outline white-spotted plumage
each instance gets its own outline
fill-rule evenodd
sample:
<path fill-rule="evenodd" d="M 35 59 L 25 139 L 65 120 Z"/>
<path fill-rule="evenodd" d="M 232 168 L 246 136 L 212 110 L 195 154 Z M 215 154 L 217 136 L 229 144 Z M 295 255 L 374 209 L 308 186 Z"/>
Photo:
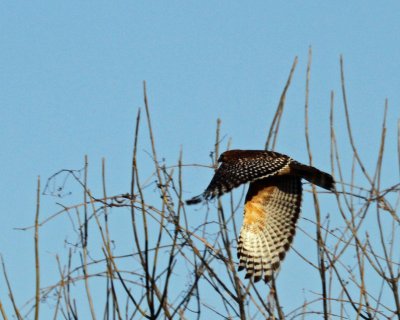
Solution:
<path fill-rule="evenodd" d="M 238 242 L 239 270 L 246 269 L 246 278 L 253 277 L 255 282 L 263 278 L 267 283 L 277 270 L 292 242 L 295 232 L 296 223 L 300 213 L 302 194 L 302 177 L 308 181 L 328 190 L 334 190 L 334 181 L 332 176 L 313 167 L 302 164 L 285 155 L 276 152 L 256 150 L 232 150 L 222 153 L 218 161 L 221 163 L 209 185 L 201 195 L 188 200 L 186 204 L 193 204 L 219 196 L 242 184 L 250 182 L 250 186 L 246 198 L 244 210 L 244 219 Z"/>

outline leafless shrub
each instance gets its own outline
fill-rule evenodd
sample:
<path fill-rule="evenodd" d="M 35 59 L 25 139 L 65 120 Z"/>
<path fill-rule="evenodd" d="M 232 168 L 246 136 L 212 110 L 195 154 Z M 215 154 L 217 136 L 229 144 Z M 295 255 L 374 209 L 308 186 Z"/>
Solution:
<path fill-rule="evenodd" d="M 385 152 L 387 100 L 385 104 L 376 168 L 371 172 L 367 169 L 354 140 L 346 95 L 343 59 L 340 63 L 345 122 L 351 153 L 352 173 L 345 172 L 349 157 L 343 157 L 337 142 L 337 126 L 334 119 L 334 93 L 331 94 L 330 117 L 330 156 L 332 172 L 337 181 L 337 193 L 330 196 L 335 200 L 335 219 L 324 215 L 319 193 L 314 187 L 310 190 L 314 203 L 315 219 L 305 219 L 313 224 L 314 231 L 299 229 L 313 242 L 318 256 L 311 259 L 302 254 L 301 250 L 293 249 L 316 276 L 318 292 L 314 292 L 314 298 L 294 307 L 282 294 L 274 280 L 271 285 L 259 284 L 246 280 L 237 272 L 236 243 L 241 216 L 242 193 L 234 193 L 208 206 L 188 210 L 184 203 L 184 183 L 182 153 L 177 158 L 177 164 L 167 165 L 160 161 L 152 129 L 150 109 L 144 84 L 144 100 L 145 122 L 138 111 L 133 146 L 130 190 L 123 194 L 111 195 L 107 194 L 106 167 L 103 159 L 101 194 L 92 193 L 88 179 L 88 160 L 86 156 L 82 170 L 62 170 L 48 180 L 43 193 L 55 195 L 63 202 L 66 182 L 75 182 L 82 192 L 84 201 L 72 205 L 59 203 L 62 209 L 50 215 L 40 214 L 40 179 L 38 183 L 37 213 L 34 226 L 25 229 L 35 229 L 37 290 L 34 298 L 21 307 L 15 301 L 3 262 L 3 274 L 14 310 L 5 310 L 0 299 L 0 310 L 4 319 L 12 314 L 19 319 L 32 316 L 39 319 L 39 306 L 44 303 L 51 306 L 46 312 L 53 311 L 53 318 L 78 319 L 87 317 L 109 319 L 163 318 L 172 319 L 236 318 L 245 319 L 299 319 L 314 318 L 335 319 L 400 319 L 399 277 L 400 273 L 399 227 L 400 221 L 398 214 L 400 183 L 388 187 L 382 177 L 382 160 Z M 66 243 L 65 250 L 55 257 L 60 279 L 50 286 L 40 287 L 41 270 L 39 244 L 40 228 L 54 220 L 69 217 L 68 233 L 77 240 Z M 147 125 L 154 168 L 151 178 L 145 181 L 137 157 L 138 146 L 140 142 L 139 129 L 141 125 Z M 296 57 L 267 136 L 266 148 L 275 148 L 285 104 L 285 99 L 297 62 Z M 305 107 L 305 133 L 310 164 L 313 160 L 309 134 L 309 106 L 308 99 L 311 59 L 310 50 L 306 82 Z M 193 164 L 189 167 L 204 166 L 214 169 L 221 149 L 220 140 L 221 123 L 218 119 L 212 164 L 208 165 Z M 117 219 L 127 226 L 123 231 L 114 226 Z M 356 177 L 360 173 L 365 183 L 360 183 Z"/>

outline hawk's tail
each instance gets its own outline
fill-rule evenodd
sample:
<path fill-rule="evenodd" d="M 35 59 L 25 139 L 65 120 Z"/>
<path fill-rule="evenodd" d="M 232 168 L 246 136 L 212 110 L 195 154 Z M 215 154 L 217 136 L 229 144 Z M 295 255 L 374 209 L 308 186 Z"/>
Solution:
<path fill-rule="evenodd" d="M 316 185 L 327 190 L 335 191 L 335 182 L 333 178 L 330 174 L 321 171 L 312 166 L 304 165 L 295 161 L 291 163 L 291 169 L 295 169 L 294 170 L 295 175 L 299 176 L 305 179 L 311 183 Z"/>

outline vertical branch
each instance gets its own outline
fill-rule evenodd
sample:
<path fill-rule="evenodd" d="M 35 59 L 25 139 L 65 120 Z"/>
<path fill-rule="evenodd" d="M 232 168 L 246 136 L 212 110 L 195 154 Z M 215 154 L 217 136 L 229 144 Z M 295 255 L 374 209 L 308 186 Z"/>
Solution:
<path fill-rule="evenodd" d="M 89 156 L 85 155 L 84 160 L 84 193 L 83 197 L 84 203 L 84 236 L 82 240 L 83 242 L 83 244 L 84 248 L 87 244 L 88 232 L 88 224 L 87 205 L 87 194 L 86 190 L 87 186 L 88 163 L 88 157 Z"/>
<path fill-rule="evenodd" d="M 393 268 L 392 255 L 388 252 L 384 237 L 385 237 L 386 233 L 383 229 L 381 218 L 381 204 L 379 200 L 376 203 L 378 225 L 381 243 L 382 248 L 385 256 L 385 259 L 390 277 L 387 282 L 392 291 L 398 317 L 400 320 L 400 301 L 398 287 L 398 279 L 399 275 L 395 275 L 395 272 Z M 385 141 L 386 133 L 386 122 L 388 106 L 388 101 L 386 98 L 385 103 L 384 115 L 383 119 L 382 126 L 381 140 L 377 163 L 376 170 L 374 177 L 377 183 L 376 192 L 377 196 L 379 196 L 381 183 L 381 178 L 382 162 L 383 158 Z M 392 241 L 391 246 L 395 245 Z"/>
<path fill-rule="evenodd" d="M 121 320 L 122 319 L 120 310 L 117 296 L 114 285 L 113 276 L 114 278 L 114 273 L 113 264 L 115 264 L 114 260 L 113 262 L 113 257 L 106 253 L 111 251 L 110 247 L 108 247 L 106 251 L 103 247 L 102 249 L 106 260 L 107 272 L 110 278 L 111 288 L 108 290 L 112 292 L 111 293 L 113 301 L 113 309 L 114 317 L 113 317 L 115 320 L 115 310 L 116 312 L 119 320 Z M 106 311 L 108 314 L 108 308 L 107 306 Z M 108 302 L 108 297 L 107 300 Z"/>
<path fill-rule="evenodd" d="M 146 272 L 146 288 L 149 292 L 147 294 L 150 312 L 151 315 L 154 315 L 154 294 L 155 292 L 153 288 L 154 283 L 150 273 L 149 272 L 149 262 L 148 231 L 146 215 L 146 211 L 142 210 L 143 223 L 145 231 L 145 237 L 146 239 L 145 244 Z M 146 83 L 144 80 L 143 85 L 144 102 L 149 133 L 151 144 L 154 164 L 157 175 L 158 180 L 158 184 L 163 192 L 161 176 L 160 170 L 158 164 L 157 156 L 156 152 L 154 139 L 151 122 L 148 100 Z M 164 219 L 164 215 L 163 213 L 160 223 L 159 236 L 159 241 L 161 236 Z M 153 266 L 153 270 L 152 274 L 154 277 L 156 270 L 156 264 L 154 260 Z M 154 255 L 156 261 L 158 252 L 158 248 L 157 246 Z M 165 196 L 163 193 L 162 197 L 165 202 Z M 142 208 L 144 206 L 143 197 L 142 199 Z"/>
<path fill-rule="evenodd" d="M 286 98 L 286 94 L 289 87 L 296 67 L 298 60 L 297 56 L 296 56 L 292 65 L 289 75 L 288 79 L 281 95 L 276 112 L 275 113 L 272 123 L 271 123 L 267 138 L 265 145 L 265 150 L 269 149 L 274 150 L 276 143 L 278 133 L 281 119 L 283 112 L 284 107 Z M 273 139 L 272 146 L 270 146 L 271 140 L 272 139 Z"/>
<path fill-rule="evenodd" d="M 148 101 L 147 92 L 147 88 L 146 83 L 144 80 L 143 84 L 144 102 L 148 127 L 151 145 L 152 149 L 153 159 L 154 163 L 155 161 L 156 171 L 159 183 L 161 184 L 162 181 L 160 169 L 158 165 L 154 137 L 152 127 L 150 114 Z"/>
<path fill-rule="evenodd" d="M 106 203 L 107 197 L 106 182 L 105 163 L 105 158 L 102 158 L 102 183 L 103 195 L 104 203 Z M 104 212 L 105 226 L 107 242 L 107 245 L 110 246 L 110 237 L 109 233 L 108 216 L 108 208 L 106 204 L 104 204 L 103 208 Z"/>
<path fill-rule="evenodd" d="M 228 260 L 224 262 L 229 276 L 232 275 L 233 277 L 233 285 L 236 292 L 236 297 L 235 299 L 239 307 L 240 318 L 243 320 L 246 319 L 245 308 L 245 304 L 244 297 L 241 286 L 241 282 L 239 278 L 236 270 L 233 263 L 233 259 L 231 247 L 231 242 L 229 237 L 229 233 L 227 227 L 226 228 L 227 223 L 224 210 L 222 204 L 222 202 L 219 197 L 218 202 L 218 215 L 221 235 L 223 244 L 225 251 L 228 256 Z M 214 159 L 215 169 L 217 169 L 220 150 L 220 141 L 221 119 L 217 118 L 217 122 L 216 135 L 214 155 Z M 232 223 L 234 224 L 234 220 Z"/>
<path fill-rule="evenodd" d="M 397 144 L 398 160 L 398 164 L 399 174 L 400 172 L 400 120 L 399 118 L 397 125 L 398 123 L 397 134 Z"/>
<path fill-rule="evenodd" d="M 382 163 L 384 151 L 385 141 L 387 128 L 386 127 L 386 122 L 388 106 L 388 101 L 386 98 L 385 102 L 383 119 L 382 124 L 381 140 L 379 149 L 377 162 L 376 169 L 374 176 L 374 182 L 376 179 L 377 183 L 377 195 L 379 194 L 380 186 L 381 171 L 382 167 Z"/>
<path fill-rule="evenodd" d="M 34 237 L 35 247 L 35 263 L 36 281 L 35 304 L 35 320 L 39 319 L 40 297 L 40 272 L 39 249 L 39 223 L 40 201 L 40 176 L 38 176 L 37 187 L 37 198 L 35 221 L 35 233 Z"/>
<path fill-rule="evenodd" d="M 150 301 L 148 259 L 148 238 L 147 227 L 146 212 L 144 202 L 144 195 L 139 180 L 139 176 L 137 164 L 137 150 L 139 133 L 141 109 L 139 108 L 137 113 L 133 146 L 132 161 L 131 186 L 130 187 L 130 203 L 132 227 L 137 253 L 145 275 L 146 291 L 146 297 L 149 305 L 151 300 Z M 143 226 L 145 235 L 145 249 L 143 254 L 140 243 L 135 214 L 135 208 L 134 204 L 136 200 L 135 189 L 135 184 L 137 187 L 140 200 L 142 217 L 144 222 Z M 112 261 L 115 272 L 116 272 L 130 300 L 134 303 L 136 310 L 140 312 L 142 316 L 148 318 L 144 310 L 142 310 L 140 306 L 141 300 L 137 302 L 126 285 L 113 260 Z M 144 97 L 147 104 L 147 96 Z"/>
<path fill-rule="evenodd" d="M 162 238 L 165 219 L 165 210 L 173 214 L 174 210 L 169 202 L 168 195 L 168 190 L 169 186 L 167 181 L 164 183 L 162 178 L 161 171 L 158 161 L 155 144 L 154 135 L 153 133 L 147 94 L 146 82 L 143 83 L 144 100 L 147 122 L 149 133 L 152 150 L 152 154 L 159 187 L 161 191 L 162 205 L 161 215 L 161 219 L 159 222 L 159 228 L 158 232 L 156 245 L 154 249 L 152 274 L 148 273 L 148 277 L 151 283 L 151 300 L 148 301 L 151 302 L 150 310 L 152 316 L 156 316 L 161 309 L 155 313 L 154 308 L 154 295 L 160 298 L 159 290 L 155 281 L 156 277 L 156 271 L 158 264 L 158 260 L 159 252 L 161 245 Z M 163 309 L 166 311 L 167 316 L 167 310 Z M 148 254 L 145 255 L 148 257 Z"/>
<path fill-rule="evenodd" d="M 67 275 L 66 288 L 66 292 L 64 295 L 65 297 L 67 310 L 68 318 L 72 318 L 76 320 L 78 319 L 78 318 L 77 314 L 73 308 L 72 302 L 71 295 L 70 285 L 72 281 L 71 277 L 72 257 L 72 250 L 70 247 L 68 254 L 68 265 L 66 275 Z"/>
<path fill-rule="evenodd" d="M 89 303 L 91 315 L 93 320 L 96 319 L 93 302 L 91 295 L 90 290 L 88 279 L 87 260 L 87 256 L 88 234 L 88 226 L 87 203 L 87 186 L 88 164 L 88 158 L 85 154 L 84 181 L 84 214 L 85 218 L 84 225 L 84 233 L 82 241 L 83 248 L 83 267 L 85 287 L 88 301 Z M 79 217 L 79 212 L 78 215 Z"/>
<path fill-rule="evenodd" d="M 317 223 L 317 245 L 319 260 L 319 269 L 322 285 L 323 307 L 324 319 L 328 319 L 327 297 L 326 278 L 326 274 L 324 259 L 324 244 L 321 229 L 321 222 L 319 202 L 317 197 L 316 188 L 314 184 L 312 184 L 312 190 Z M 306 81 L 306 86 L 305 109 L 305 135 L 310 166 L 313 165 L 311 148 L 309 138 L 309 90 L 310 74 L 312 59 L 312 47 L 309 48 Z"/>
<path fill-rule="evenodd" d="M 333 177 L 335 177 L 335 165 L 334 161 L 335 155 L 335 146 L 336 142 L 334 126 L 334 105 L 335 99 L 334 101 L 335 96 L 333 91 L 331 91 L 330 98 L 330 119 L 329 117 L 330 125 L 330 152 L 331 172 Z M 332 301 L 331 297 L 332 297 L 333 272 L 332 268 L 330 268 L 329 277 L 328 294 L 327 292 L 328 298 L 328 304 L 329 302 L 328 308 L 330 314 L 332 310 Z"/>
<path fill-rule="evenodd" d="M 334 120 L 334 93 L 335 92 L 331 91 L 330 98 L 330 156 L 331 168 L 332 176 L 334 176 L 335 170 L 334 159 L 335 149 L 336 137 L 335 139 Z"/>
<path fill-rule="evenodd" d="M 163 292 L 160 301 L 160 305 L 159 309 L 157 313 L 161 312 L 161 308 L 164 308 L 165 311 L 167 311 L 167 304 L 169 284 L 170 278 L 172 274 L 174 262 L 175 255 L 175 251 L 179 245 L 177 241 L 180 229 L 180 225 L 179 224 L 182 206 L 183 202 L 182 195 L 182 149 L 181 147 L 178 163 L 178 180 L 179 184 L 178 195 L 178 207 L 176 215 L 173 217 L 174 225 L 174 230 L 173 241 L 170 252 L 169 257 L 168 263 L 165 283 Z"/>
<path fill-rule="evenodd" d="M 113 310 L 117 312 L 118 318 L 121 319 L 120 310 L 117 296 L 115 291 L 114 280 L 114 271 L 113 264 L 108 261 L 113 259 L 114 256 L 105 254 L 107 269 L 108 278 L 106 291 L 107 290 L 106 300 L 107 302 L 107 312 L 108 314 L 108 309 L 109 293 L 110 289 L 108 286 L 110 283 L 111 287 L 111 293 L 113 304 Z M 108 211 L 107 204 L 104 204 L 103 208 L 104 212 L 105 224 L 105 235 L 106 241 L 105 245 L 107 248 L 107 252 L 111 252 L 111 247 L 110 243 L 111 243 L 109 231 L 108 216 Z M 106 203 L 107 196 L 106 185 L 105 161 L 105 158 L 102 158 L 102 179 L 103 195 L 104 203 Z M 104 253 L 104 248 L 103 251 Z"/>
<path fill-rule="evenodd" d="M 135 213 L 135 208 L 134 204 L 136 196 L 135 195 L 135 186 L 136 180 L 137 164 L 137 148 L 139 132 L 140 118 L 141 111 L 139 108 L 138 111 L 136 121 L 134 140 L 133 148 L 132 161 L 131 185 L 130 188 L 131 197 L 130 201 L 131 217 L 133 233 L 137 250 L 142 265 L 143 267 L 145 263 L 141 248 L 140 242 L 139 240 L 137 227 Z"/>
<path fill-rule="evenodd" d="M 56 259 L 59 273 L 61 277 L 58 287 L 57 301 L 53 317 L 53 320 L 56 320 L 58 316 L 58 311 L 60 307 L 62 297 L 64 297 L 65 304 L 67 311 L 68 309 L 68 303 L 66 298 L 67 298 L 65 287 L 65 285 L 64 276 L 59 257 L 60 256 L 56 255 Z M 62 310 L 62 305 L 61 308 Z"/>
<path fill-rule="evenodd" d="M 347 129 L 351 147 L 358 163 L 363 173 L 371 185 L 373 185 L 373 181 L 372 180 L 368 174 L 358 154 L 357 148 L 355 146 L 351 128 L 350 117 L 349 115 L 347 99 L 345 86 L 344 69 L 343 57 L 341 55 L 340 58 L 340 63 L 341 79 L 342 91 L 346 120 Z"/>
<path fill-rule="evenodd" d="M 11 287 L 8 277 L 4 262 L 3 257 L 4 256 L 0 255 L 3 270 L 3 274 L 7 285 L 10 301 L 11 300 L 14 310 L 16 316 L 18 320 L 22 320 L 23 319 L 16 304 L 13 293 Z"/>
<path fill-rule="evenodd" d="M 218 166 L 219 151 L 220 141 L 220 136 L 221 120 L 219 117 L 217 120 L 216 137 L 214 148 L 215 148 L 214 153 L 214 166 L 216 170 Z"/>
<path fill-rule="evenodd" d="M 104 203 L 103 207 L 106 232 L 107 244 L 110 248 L 110 239 L 108 225 L 108 210 L 106 202 L 107 200 L 106 184 L 105 177 L 105 159 L 103 156 L 102 161 L 102 179 L 103 199 Z M 109 263 L 107 259 L 108 257 L 106 256 L 107 265 L 107 269 L 106 292 L 106 298 L 105 309 L 104 318 L 109 316 L 109 312 L 110 288 L 110 282 L 111 284 L 112 289 L 113 287 L 113 274 L 112 269 L 109 265 Z M 111 296 L 114 298 L 114 295 Z"/>
<path fill-rule="evenodd" d="M 275 278 L 273 275 L 272 279 L 271 290 L 271 294 L 273 295 L 275 302 L 275 306 L 277 310 L 279 318 L 279 320 L 284 320 L 285 318 L 280 302 L 277 290 Z"/>
<path fill-rule="evenodd" d="M 218 198 L 218 216 L 221 236 L 224 248 L 227 253 L 229 261 L 223 261 L 227 269 L 229 275 L 229 271 L 235 272 L 232 264 L 232 256 L 231 254 L 229 237 L 226 226 L 226 221 L 221 199 L 222 198 Z M 214 152 L 214 160 L 213 158 L 214 165 L 214 169 L 217 170 L 218 166 L 218 162 L 220 151 L 220 141 L 221 121 L 218 117 L 217 122 L 215 137 Z M 245 319 L 245 315 L 244 306 L 241 296 L 241 288 L 234 285 L 237 295 L 235 299 L 239 306 L 241 319 Z"/>
<path fill-rule="evenodd" d="M 4 320 L 8 320 L 8 318 L 3 307 L 3 305 L 0 299 L 0 311 L 2 316 Z"/>
<path fill-rule="evenodd" d="M 153 315 L 154 313 L 154 304 L 153 300 L 152 287 L 150 283 L 151 281 L 150 277 L 151 277 L 149 269 L 149 237 L 147 221 L 145 204 L 143 192 L 139 180 L 138 169 L 136 165 L 135 167 L 136 183 L 140 197 L 141 208 L 143 228 L 144 234 L 144 259 L 141 261 L 143 270 L 145 274 L 145 279 L 146 297 L 148 305 L 150 310 L 150 314 Z"/>

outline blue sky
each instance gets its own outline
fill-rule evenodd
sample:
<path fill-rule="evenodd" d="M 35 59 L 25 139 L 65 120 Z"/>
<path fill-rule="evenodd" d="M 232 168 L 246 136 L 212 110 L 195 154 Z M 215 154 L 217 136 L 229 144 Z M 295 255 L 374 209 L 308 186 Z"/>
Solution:
<path fill-rule="evenodd" d="M 287 105 L 277 149 L 301 161 L 306 161 L 303 114 L 306 63 L 309 45 L 313 50 L 310 102 L 315 164 L 329 172 L 329 145 L 320 141 L 327 141 L 330 91 L 335 90 L 337 105 L 341 102 L 339 56 L 344 56 L 347 88 L 355 137 L 364 157 L 376 152 L 384 99 L 389 98 L 388 136 L 395 137 L 400 101 L 400 41 L 399 2 L 395 1 L 376 2 L 354 1 L 319 2 L 315 1 L 255 1 L 251 2 L 227 1 L 66 1 L 62 2 L 46 1 L 1 1 L 0 6 L 0 146 L 0 182 L 2 191 L 0 237 L 0 252 L 5 260 L 20 303 L 33 296 L 33 233 L 16 231 L 12 228 L 33 224 L 35 208 L 36 178 L 39 174 L 44 182 L 52 174 L 62 168 L 81 169 L 84 155 L 88 154 L 93 172 L 99 175 L 101 158 L 106 157 L 111 193 L 124 193 L 129 189 L 132 139 L 137 108 L 143 106 L 142 81 L 146 80 L 159 158 L 175 164 L 182 146 L 185 163 L 209 163 L 209 154 L 213 147 L 216 118 L 222 118 L 222 136 L 232 137 L 232 148 L 253 149 L 263 148 L 267 131 L 294 58 L 298 56 L 299 62 L 287 100 Z M 188 169 L 187 198 L 203 190 L 212 173 Z M 146 155 L 150 148 L 145 138 L 140 151 L 144 170 L 150 170 L 151 163 Z M 55 223 L 43 233 L 50 239 L 58 234 L 64 225 Z M 388 141 L 388 164 L 396 156 L 396 140 Z M 388 176 L 388 185 L 398 182 L 398 175 Z M 1 284 L 0 297 L 4 301 L 7 295 Z M 372 168 L 375 163 L 374 157 L 368 165 Z M 53 255 L 52 248 L 43 255 Z M 43 210 L 43 217 L 52 214 Z"/>

